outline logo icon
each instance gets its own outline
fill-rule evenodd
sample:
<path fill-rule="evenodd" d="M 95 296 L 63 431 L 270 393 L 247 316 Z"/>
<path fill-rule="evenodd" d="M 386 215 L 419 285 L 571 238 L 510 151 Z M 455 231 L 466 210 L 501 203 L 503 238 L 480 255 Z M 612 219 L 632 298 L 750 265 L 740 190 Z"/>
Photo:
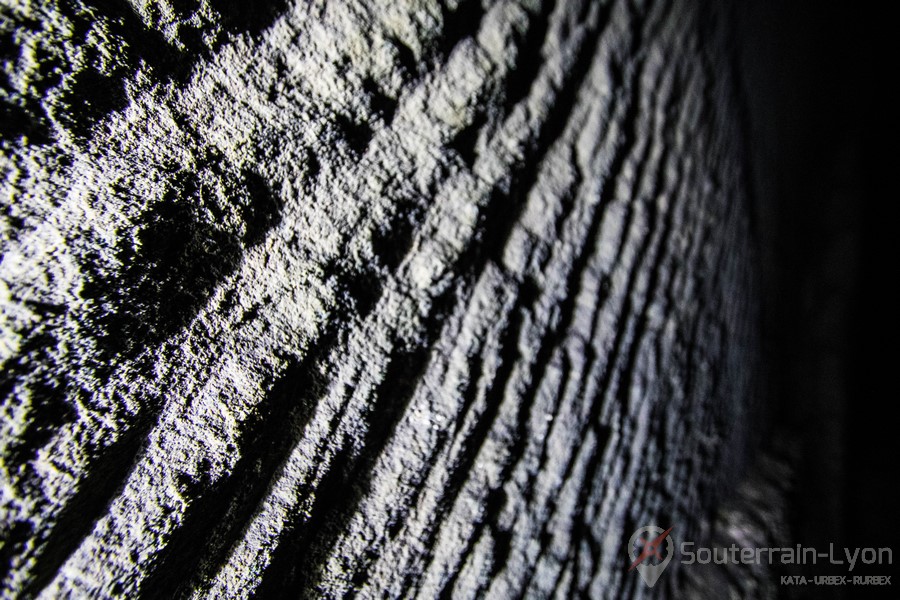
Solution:
<path fill-rule="evenodd" d="M 668 537 L 673 527 L 666 530 L 656 526 L 646 526 L 636 530 L 631 537 L 627 548 L 629 557 L 634 560 L 628 571 L 636 569 L 648 587 L 652 588 L 668 565 L 674 553 L 674 542 Z M 665 542 L 665 557 L 661 551 L 661 547 Z"/>

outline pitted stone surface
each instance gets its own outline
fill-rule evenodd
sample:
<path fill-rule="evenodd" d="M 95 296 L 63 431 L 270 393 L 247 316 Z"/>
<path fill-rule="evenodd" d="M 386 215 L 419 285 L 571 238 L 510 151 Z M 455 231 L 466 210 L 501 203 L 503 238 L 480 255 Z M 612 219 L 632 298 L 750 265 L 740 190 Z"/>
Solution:
<path fill-rule="evenodd" d="M 743 135 L 723 7 L 660 2 L 411 0 L 269 3 L 250 18 L 228 2 L 14 2 L 0 7 L 3 58 L 2 197 L 0 284 L 0 509 L 3 597 L 341 597 L 353 591 L 365 597 L 620 597 L 647 593 L 626 571 L 625 540 L 648 521 L 697 528 L 742 458 L 756 398 L 757 311 Z"/>

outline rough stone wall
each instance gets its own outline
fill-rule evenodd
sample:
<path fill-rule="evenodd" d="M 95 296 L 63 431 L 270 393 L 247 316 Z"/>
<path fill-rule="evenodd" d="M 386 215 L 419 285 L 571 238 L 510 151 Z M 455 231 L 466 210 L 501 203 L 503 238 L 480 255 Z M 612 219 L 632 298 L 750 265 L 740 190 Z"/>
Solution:
<path fill-rule="evenodd" d="M 132 3 L 76 0 L 0 6 L 3 69 L 0 244 L 0 387 L 0 594 L 4 597 L 340 597 L 354 591 L 364 597 L 642 597 L 649 591 L 628 568 L 625 544 L 633 530 L 651 522 L 695 533 L 743 462 L 756 401 L 757 314 L 753 235 L 742 113 L 724 6 L 668 2 L 370 0 L 274 3 L 256 9 L 212 0 Z"/>

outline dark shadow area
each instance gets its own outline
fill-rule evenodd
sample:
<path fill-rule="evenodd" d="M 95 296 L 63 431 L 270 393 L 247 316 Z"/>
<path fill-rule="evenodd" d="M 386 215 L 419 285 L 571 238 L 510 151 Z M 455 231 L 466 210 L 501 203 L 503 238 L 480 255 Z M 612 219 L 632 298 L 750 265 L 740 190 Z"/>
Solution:
<path fill-rule="evenodd" d="M 886 185 L 885 113 L 878 104 L 887 55 L 879 12 L 860 7 L 806 1 L 795 3 L 758 2 L 739 7 L 743 74 L 750 111 L 764 266 L 766 362 L 771 383 L 771 425 L 800 445 L 796 487 L 792 497 L 792 542 L 842 553 L 844 549 L 894 547 L 896 524 L 892 481 L 896 453 L 890 433 L 893 428 L 889 404 L 896 398 L 888 380 L 894 351 L 895 312 L 889 288 L 895 271 L 890 266 L 887 206 L 893 201 Z M 869 587 L 780 587 L 785 598 L 839 598 L 888 597 L 891 591 Z M 890 575 L 892 565 L 856 565 L 853 572 L 826 559 L 800 569 L 800 575 Z"/>

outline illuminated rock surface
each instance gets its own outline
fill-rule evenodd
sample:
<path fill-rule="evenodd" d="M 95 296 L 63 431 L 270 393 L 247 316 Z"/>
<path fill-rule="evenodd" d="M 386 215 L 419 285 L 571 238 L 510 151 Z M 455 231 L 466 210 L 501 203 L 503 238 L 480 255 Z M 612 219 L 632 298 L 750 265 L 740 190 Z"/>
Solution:
<path fill-rule="evenodd" d="M 375 0 L 273 3 L 250 19 L 225 2 L 149 2 L 136 4 L 63 2 L 3 7 L 0 24 L 4 53 L 0 315 L 2 382 L 0 453 L 1 596 L 8 597 L 340 597 L 354 589 L 364 597 L 574 597 L 643 595 L 641 580 L 628 574 L 624 543 L 636 528 L 651 522 L 695 533 L 744 455 L 757 392 L 758 308 L 740 95 L 729 49 L 729 19 L 718 7 L 659 2 L 458 2 Z"/>

